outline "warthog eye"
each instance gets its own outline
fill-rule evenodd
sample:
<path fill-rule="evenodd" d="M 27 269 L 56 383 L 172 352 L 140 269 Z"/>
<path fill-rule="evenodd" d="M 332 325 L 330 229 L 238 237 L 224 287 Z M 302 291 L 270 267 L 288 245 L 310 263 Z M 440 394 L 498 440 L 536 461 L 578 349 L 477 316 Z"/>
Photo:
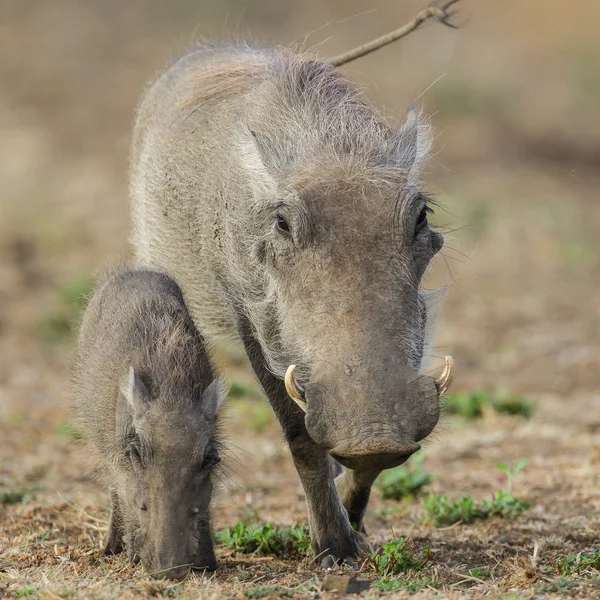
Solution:
<path fill-rule="evenodd" d="M 147 511 L 147 505 L 146 503 L 142 503 L 141 507 L 140 505 L 140 510 L 143 511 Z"/>
<path fill-rule="evenodd" d="M 415 229 L 415 233 L 417 233 L 427 226 L 428 221 L 427 219 L 427 215 L 431 210 L 429 207 L 425 206 L 421 211 L 418 216 L 416 223 Z"/>
<path fill-rule="evenodd" d="M 283 233 L 289 234 L 290 233 L 290 229 L 289 225 L 287 221 L 283 216 L 277 214 L 276 219 L 276 226 L 277 230 Z"/>

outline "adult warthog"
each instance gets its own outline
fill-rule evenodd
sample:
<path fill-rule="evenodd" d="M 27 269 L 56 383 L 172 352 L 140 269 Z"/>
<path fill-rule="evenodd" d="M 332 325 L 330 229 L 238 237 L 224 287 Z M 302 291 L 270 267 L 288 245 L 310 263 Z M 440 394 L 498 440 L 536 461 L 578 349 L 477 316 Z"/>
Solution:
<path fill-rule="evenodd" d="M 417 186 L 418 168 L 429 146 L 428 132 L 413 109 L 400 129 L 392 129 L 365 101 L 355 86 L 328 63 L 287 51 L 228 45 L 195 47 L 164 70 L 148 88 L 139 106 L 133 140 L 131 188 L 135 248 L 138 262 L 169 271 L 181 286 L 195 323 L 208 341 L 228 336 L 240 339 L 282 426 L 307 497 L 313 552 L 326 565 L 358 557 L 356 529 L 360 531 L 372 483 L 381 470 L 403 463 L 438 422 L 440 397 L 452 378 L 452 362 L 438 380 L 419 372 L 426 336 L 427 306 L 419 287 L 426 266 L 443 245 L 443 237 L 428 226 L 430 207 Z M 330 456 L 347 468 L 334 482 L 338 466 Z"/>

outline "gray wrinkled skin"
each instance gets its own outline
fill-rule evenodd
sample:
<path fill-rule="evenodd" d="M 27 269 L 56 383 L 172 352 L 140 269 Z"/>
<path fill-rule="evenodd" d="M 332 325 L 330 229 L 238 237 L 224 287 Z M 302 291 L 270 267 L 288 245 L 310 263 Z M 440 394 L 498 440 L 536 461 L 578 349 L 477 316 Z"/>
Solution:
<path fill-rule="evenodd" d="M 84 316 L 80 334 L 75 378 L 77 390 L 76 411 L 80 425 L 95 454 L 96 472 L 110 490 L 111 514 L 105 553 L 118 553 L 126 549 L 131 560 L 141 560 L 146 570 L 157 578 L 180 579 L 192 568 L 214 570 L 216 566 L 209 521 L 209 508 L 212 492 L 211 473 L 218 460 L 217 445 L 217 412 L 222 396 L 218 381 L 214 380 L 202 340 L 187 311 L 180 289 L 172 279 L 157 272 L 141 270 L 119 272 L 108 277 L 93 295 Z"/>
<path fill-rule="evenodd" d="M 133 138 L 131 190 L 135 250 L 139 263 L 160 267 L 173 275 L 185 292 L 194 321 L 207 339 L 240 338 L 283 428 L 306 493 L 314 554 L 326 565 L 358 556 L 358 541 L 350 523 L 360 532 L 372 482 L 381 470 L 404 462 L 437 424 L 440 400 L 433 378 L 418 373 L 424 349 L 427 311 L 419 286 L 426 267 L 444 240 L 427 226 L 426 200 L 418 191 L 418 168 L 429 147 L 428 131 L 413 109 L 401 129 L 392 129 L 366 103 L 350 82 L 328 64 L 283 50 L 268 50 L 239 46 L 198 46 L 174 62 L 149 86 L 139 106 Z M 288 364 L 296 364 L 299 383 L 305 387 L 308 410 L 306 418 L 286 394 L 282 379 Z M 334 482 L 338 469 L 330 455 L 347 468 Z"/>

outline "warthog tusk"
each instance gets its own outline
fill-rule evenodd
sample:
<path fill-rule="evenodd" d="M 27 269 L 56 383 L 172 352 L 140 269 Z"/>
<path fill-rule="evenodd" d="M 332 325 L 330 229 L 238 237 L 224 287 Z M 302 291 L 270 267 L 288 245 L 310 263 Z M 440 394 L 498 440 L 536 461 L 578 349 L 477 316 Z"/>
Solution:
<path fill-rule="evenodd" d="M 452 384 L 454 378 L 454 374 L 455 366 L 453 360 L 451 356 L 446 356 L 445 359 L 446 362 L 445 367 L 440 377 L 435 380 L 435 383 L 438 389 L 438 392 L 440 396 L 446 393 Z"/>
<path fill-rule="evenodd" d="M 287 370 L 285 376 L 285 386 L 288 394 L 305 413 L 307 412 L 307 404 L 305 400 L 305 396 L 304 391 L 301 386 L 299 386 L 294 377 L 294 372 L 297 365 L 290 365 Z"/>

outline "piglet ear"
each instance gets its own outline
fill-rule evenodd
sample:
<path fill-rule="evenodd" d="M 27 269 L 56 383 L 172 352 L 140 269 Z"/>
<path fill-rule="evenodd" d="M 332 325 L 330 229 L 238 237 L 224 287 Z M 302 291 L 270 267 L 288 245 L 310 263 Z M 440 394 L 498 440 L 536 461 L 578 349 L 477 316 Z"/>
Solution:
<path fill-rule="evenodd" d="M 146 386 L 137 375 L 133 367 L 131 365 L 128 372 L 122 379 L 120 390 L 127 401 L 133 416 L 138 417 L 144 412 L 150 400 L 150 396 Z"/>
<path fill-rule="evenodd" d="M 219 378 L 215 378 L 210 385 L 206 388 L 202 394 L 202 411 L 205 416 L 210 419 L 216 419 L 218 415 L 218 412 L 222 404 L 225 397 L 224 390 Z"/>
<path fill-rule="evenodd" d="M 401 167 L 409 171 L 412 167 L 417 157 L 418 145 L 418 117 L 416 109 L 413 106 L 409 107 L 405 121 L 398 131 L 396 139 L 396 159 Z"/>

